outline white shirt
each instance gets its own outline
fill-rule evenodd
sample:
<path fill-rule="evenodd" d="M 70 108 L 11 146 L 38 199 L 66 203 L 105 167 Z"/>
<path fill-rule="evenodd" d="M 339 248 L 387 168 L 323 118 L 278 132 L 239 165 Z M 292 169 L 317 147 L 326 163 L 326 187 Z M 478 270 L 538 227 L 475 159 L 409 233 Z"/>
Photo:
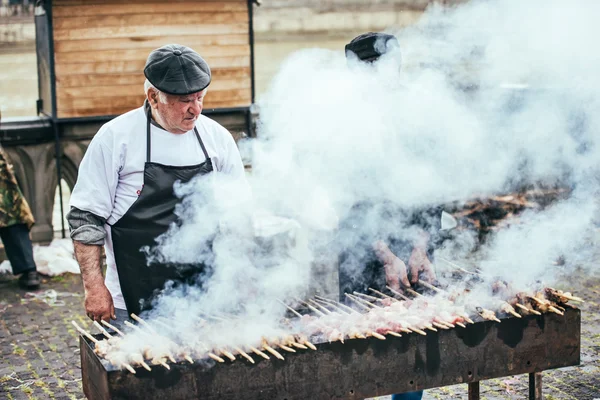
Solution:
<path fill-rule="evenodd" d="M 105 249 L 107 265 L 105 283 L 112 296 L 115 308 L 126 309 L 120 286 L 114 255 L 110 226 L 119 220 L 137 199 L 143 186 L 144 166 L 146 159 L 146 130 L 147 122 L 144 107 L 140 107 L 116 118 L 102 126 L 91 142 L 79 167 L 78 178 L 70 198 L 70 206 L 90 212 L 107 220 Z M 196 165 L 205 161 L 205 156 L 193 130 L 183 134 L 173 134 L 151 124 L 151 161 L 167 165 L 179 166 Z M 200 114 L 196 123 L 196 127 L 216 171 L 242 178 L 244 174 L 244 167 L 237 146 L 230 133 L 216 122 Z"/>

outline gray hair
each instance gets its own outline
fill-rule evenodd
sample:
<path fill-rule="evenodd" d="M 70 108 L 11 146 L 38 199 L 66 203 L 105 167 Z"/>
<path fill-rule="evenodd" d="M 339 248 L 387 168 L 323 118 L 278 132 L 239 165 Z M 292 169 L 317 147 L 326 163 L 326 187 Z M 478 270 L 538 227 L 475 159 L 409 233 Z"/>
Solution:
<path fill-rule="evenodd" d="M 161 103 L 166 104 L 167 104 L 167 99 L 166 94 L 159 90 L 147 79 L 146 79 L 144 83 L 144 91 L 147 97 L 148 95 L 149 88 L 155 90 L 158 94 L 158 98 Z"/>

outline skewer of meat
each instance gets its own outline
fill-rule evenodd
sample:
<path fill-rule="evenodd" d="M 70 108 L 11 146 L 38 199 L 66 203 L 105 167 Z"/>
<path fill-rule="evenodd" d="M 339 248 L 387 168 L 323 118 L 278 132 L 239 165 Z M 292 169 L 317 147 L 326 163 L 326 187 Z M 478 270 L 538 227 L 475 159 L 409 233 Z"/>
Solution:
<path fill-rule="evenodd" d="M 318 297 L 317 299 L 316 297 L 315 302 L 317 302 L 323 306 L 327 306 L 332 308 L 335 311 L 343 315 L 348 315 L 351 313 L 347 311 L 338 306 L 333 302 L 329 302 L 321 300 Z"/>
<path fill-rule="evenodd" d="M 150 331 L 162 339 L 167 341 L 171 343 L 173 347 L 179 347 L 174 342 L 158 333 L 151 325 L 140 317 L 133 313 L 130 314 L 132 319 L 144 326 Z M 183 353 L 179 355 L 191 364 L 195 364 L 193 360 L 187 353 Z M 171 362 L 176 363 L 174 356 L 171 354 L 167 354 L 167 356 Z"/>
<path fill-rule="evenodd" d="M 285 337 L 284 340 L 286 344 L 286 345 L 300 349 L 306 350 L 309 348 L 303 344 L 297 342 L 295 337 L 294 336 L 290 334 Z"/>
<path fill-rule="evenodd" d="M 514 308 L 507 302 L 502 302 L 500 306 L 500 310 L 506 313 L 508 313 L 518 318 L 522 318 L 520 314 L 518 314 Z"/>
<path fill-rule="evenodd" d="M 425 287 L 438 293 L 445 293 L 447 292 L 427 282 L 420 279 L 419 278 L 418 283 L 421 285 Z"/>
<path fill-rule="evenodd" d="M 304 336 L 302 335 L 296 335 L 297 337 L 298 342 L 303 344 L 307 346 L 309 348 L 315 351 L 318 349 Z"/>
<path fill-rule="evenodd" d="M 99 340 L 94 337 L 88 332 L 79 326 L 75 321 L 71 321 L 72 325 L 75 327 L 78 332 L 87 338 L 91 341 L 96 345 L 100 342 Z"/>
<path fill-rule="evenodd" d="M 519 308 L 525 312 L 525 313 L 530 314 L 541 315 L 541 313 L 533 309 L 528 308 L 525 306 L 519 303 L 515 303 L 514 306 Z"/>
<path fill-rule="evenodd" d="M 265 339 L 263 337 L 263 341 L 262 346 L 266 351 L 270 353 L 277 358 L 281 360 L 284 360 L 284 357 L 278 352 L 270 346 L 269 345 Z"/>
<path fill-rule="evenodd" d="M 331 311 L 325 307 L 314 300 L 310 299 L 309 298 L 309 302 L 310 302 L 315 306 L 319 308 L 321 310 L 326 314 L 332 314 L 332 311 Z"/>
<path fill-rule="evenodd" d="M 399 292 L 395 290 L 389 286 L 386 286 L 387 289 L 395 295 L 403 299 L 403 300 L 410 301 L 411 299 Z"/>
<path fill-rule="evenodd" d="M 217 362 L 223 363 L 226 361 L 209 350 L 206 354 L 202 354 L 199 358 L 203 358 L 207 356 Z M 153 322 L 170 331 L 177 333 L 177 331 L 171 326 L 161 320 L 162 319 L 157 318 L 153 320 Z M 208 349 L 206 345 L 203 342 L 197 341 L 195 343 L 196 347 L 200 347 L 203 348 Z M 187 360 L 188 362 L 193 363 L 193 360 L 190 355 L 183 354 L 183 358 Z M 165 318 L 164 320 L 168 322 Z"/>
<path fill-rule="evenodd" d="M 105 326 L 112 330 L 122 337 L 126 336 L 125 335 L 124 333 L 114 326 L 106 321 L 102 320 L 101 319 L 101 323 Z"/>
<path fill-rule="evenodd" d="M 145 362 L 141 354 L 137 354 L 135 353 L 130 355 L 131 358 L 133 362 L 140 365 L 144 368 L 149 371 L 151 371 L 151 369 L 149 365 Z M 106 331 L 97 321 L 93 321 L 94 326 L 101 331 L 102 334 L 110 341 L 120 340 Z"/>
<path fill-rule="evenodd" d="M 312 349 L 316 351 L 316 347 L 306 338 L 301 336 L 299 343 L 298 342 L 293 346 L 298 347 L 298 345 L 302 345 Z M 278 301 L 285 306 L 297 316 L 302 319 L 303 315 L 298 312 L 281 301 L 279 299 Z"/>
<path fill-rule="evenodd" d="M 169 344 L 169 346 L 174 348 L 178 347 L 173 341 L 166 337 L 160 334 L 149 324 L 144 320 L 135 314 L 131 312 L 131 318 L 142 325 L 150 331 L 151 333 Z M 167 350 L 167 357 L 171 362 L 176 363 L 174 356 L 171 352 Z M 193 360 L 187 355 L 182 356 L 189 362 L 193 364 Z M 132 327 L 136 325 L 131 324 Z"/>
<path fill-rule="evenodd" d="M 114 337 L 108 333 L 104 327 L 94 320 L 93 323 L 94 326 L 108 339 L 110 339 Z"/>
<path fill-rule="evenodd" d="M 254 353 L 267 360 L 270 360 L 270 357 L 260 350 L 253 346 L 248 346 L 249 349 Z"/>
<path fill-rule="evenodd" d="M 331 305 L 331 307 L 335 308 L 339 311 L 345 312 L 348 314 L 352 314 L 357 313 L 359 312 L 355 310 L 342 303 L 332 300 L 318 296 L 314 296 L 318 299 Z"/>
<path fill-rule="evenodd" d="M 406 288 L 405 291 L 410 294 L 414 296 L 415 298 L 424 297 L 424 296 L 417 292 L 409 288 Z"/>
<path fill-rule="evenodd" d="M 529 313 L 537 315 L 541 315 L 541 312 L 538 311 L 534 309 L 531 300 L 530 301 L 528 297 L 529 297 L 528 294 L 521 292 L 522 293 L 517 293 L 515 297 L 510 303 L 514 302 L 514 306 L 516 306 L 523 310 L 528 312 Z"/>
<path fill-rule="evenodd" d="M 300 318 L 302 317 L 302 314 L 300 313 L 290 306 L 286 304 L 282 301 L 278 299 L 276 300 L 283 305 L 291 312 L 295 315 Z"/>
<path fill-rule="evenodd" d="M 236 361 L 236 358 L 232 353 L 225 349 L 216 349 L 213 351 L 217 354 L 222 355 L 229 359 L 229 360 L 233 362 Z"/>
<path fill-rule="evenodd" d="M 368 311 L 372 308 L 365 305 L 365 304 L 358 300 L 348 293 L 344 293 L 346 297 L 347 297 L 354 302 L 354 304 L 358 305 L 361 308 L 366 311 Z"/>
<path fill-rule="evenodd" d="M 399 302 L 400 300 L 381 292 L 372 288 L 368 288 L 368 290 L 369 290 L 375 294 L 379 295 L 380 297 L 379 301 L 383 304 L 387 306 L 391 305 L 394 302 Z"/>
<path fill-rule="evenodd" d="M 476 309 L 480 315 L 483 319 L 495 321 L 500 323 L 501 321 L 498 319 L 493 311 L 485 309 L 481 307 L 476 307 Z"/>
<path fill-rule="evenodd" d="M 88 332 L 79 326 L 75 321 L 71 321 L 72 325 L 76 328 L 77 331 L 94 343 L 96 349 L 99 350 L 97 353 L 103 353 L 104 358 L 105 358 L 114 365 L 118 367 L 124 367 L 130 372 L 134 374 L 136 373 L 135 369 L 128 363 L 123 361 L 118 363 L 113 357 L 111 362 L 110 354 L 106 345 L 108 345 L 108 341 L 100 341 L 94 337 Z"/>
<path fill-rule="evenodd" d="M 154 354 L 154 350 L 148 347 L 144 349 L 144 358 L 151 360 L 152 365 L 161 365 L 170 371 L 170 366 L 163 360 L 167 358 L 167 355 Z M 138 327 L 128 321 L 124 321 L 125 325 L 139 332 L 143 331 Z"/>
<path fill-rule="evenodd" d="M 574 296 L 569 292 L 565 292 L 550 287 L 546 287 L 545 292 L 546 296 L 555 301 L 565 304 L 569 301 L 573 301 L 577 302 L 586 303 L 582 298 Z"/>
<path fill-rule="evenodd" d="M 128 321 L 124 321 L 124 324 L 129 327 L 137 331 L 138 332 L 143 332 L 141 328 L 140 327 L 135 325 Z M 169 344 L 174 343 L 168 339 L 156 333 L 156 331 L 149 327 L 147 327 L 151 334 L 158 336 L 158 338 L 166 340 Z M 164 355 L 162 356 L 169 359 L 172 363 L 176 363 L 176 361 L 173 355 L 170 351 L 166 350 Z"/>
<path fill-rule="evenodd" d="M 528 296 L 529 298 L 535 302 L 537 307 L 543 312 L 545 311 L 549 311 L 560 315 L 564 315 L 564 313 L 559 310 L 555 307 L 549 301 L 545 299 L 541 299 L 536 296 Z"/>
<path fill-rule="evenodd" d="M 236 351 L 243 357 L 249 361 L 250 363 L 255 364 L 255 362 L 253 358 L 247 353 L 238 346 L 235 346 L 234 349 Z"/>
<path fill-rule="evenodd" d="M 362 298 L 368 301 L 378 301 L 383 302 L 383 299 L 372 296 L 354 291 L 353 294 L 354 295 Z"/>
<path fill-rule="evenodd" d="M 345 293 L 346 296 L 356 304 L 361 307 L 366 311 L 369 311 L 371 308 L 366 305 L 370 303 L 355 296 L 348 294 L 350 293 Z M 385 336 L 382 335 L 369 329 L 368 329 L 366 333 L 367 336 L 372 336 L 377 338 L 381 340 L 385 340 Z M 364 335 L 362 335 L 357 331 L 352 331 L 348 333 L 348 337 L 352 339 L 353 338 L 364 338 Z M 357 311 L 352 310 L 354 314 Z M 343 343 L 343 334 L 341 340 Z M 371 305 L 373 308 L 377 306 Z"/>
<path fill-rule="evenodd" d="M 375 289 L 369 287 L 368 290 L 379 295 L 384 299 L 389 299 L 392 301 L 400 301 L 396 299 L 395 298 L 384 293 Z"/>
<path fill-rule="evenodd" d="M 278 347 L 288 352 L 295 353 L 296 353 L 296 350 L 288 346 L 284 343 L 283 343 L 281 339 L 277 337 L 273 337 L 269 339 L 263 337 L 264 342 L 267 343 L 272 346 Z"/>
<path fill-rule="evenodd" d="M 482 275 L 478 272 L 475 272 L 467 270 L 452 262 L 444 258 L 437 256 L 436 255 L 436 260 L 439 260 L 451 266 L 456 270 L 464 273 L 472 275 L 477 275 L 475 276 Z"/>
<path fill-rule="evenodd" d="M 325 316 L 326 314 L 313 306 L 310 304 L 301 300 L 297 300 L 302 304 L 303 304 L 316 314 L 320 316 Z"/>
<path fill-rule="evenodd" d="M 367 300 L 353 294 L 351 294 L 347 293 L 348 296 L 354 300 L 359 302 L 371 308 L 381 308 L 381 307 L 375 304 L 374 304 Z"/>
<path fill-rule="evenodd" d="M 152 334 L 156 335 L 162 339 L 167 341 L 171 343 L 173 347 L 179 347 L 169 339 L 165 337 L 160 334 L 147 322 L 140 317 L 131 312 L 130 317 L 140 324 L 147 328 Z M 180 355 L 187 361 L 191 364 L 194 363 L 193 359 L 187 354 L 184 353 Z M 173 355 L 169 353 L 167 356 L 171 362 L 176 363 L 175 359 Z"/>

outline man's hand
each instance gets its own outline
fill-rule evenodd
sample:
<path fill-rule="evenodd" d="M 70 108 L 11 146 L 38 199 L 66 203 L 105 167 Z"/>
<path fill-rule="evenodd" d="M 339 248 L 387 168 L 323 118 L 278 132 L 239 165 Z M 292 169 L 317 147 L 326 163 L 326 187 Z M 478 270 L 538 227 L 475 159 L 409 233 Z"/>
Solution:
<path fill-rule="evenodd" d="M 85 290 L 85 310 L 88 317 L 93 320 L 99 322 L 102 320 L 109 321 L 111 318 L 116 319 L 112 297 L 106 286 L 103 284 L 91 290 Z"/>
<path fill-rule="evenodd" d="M 374 244 L 374 249 L 379 259 L 384 265 L 386 276 L 386 282 L 393 290 L 400 290 L 400 282 L 406 287 L 410 287 L 410 283 L 407 274 L 407 268 L 404 262 L 395 255 L 383 241 L 379 241 Z"/>
<path fill-rule="evenodd" d="M 85 294 L 85 309 L 87 316 L 91 319 L 96 321 L 116 319 L 113 301 L 110 293 L 105 285 L 101 267 L 101 246 L 85 244 L 75 240 L 74 243 L 75 256 L 80 266 Z"/>
<path fill-rule="evenodd" d="M 425 272 L 425 280 L 430 283 L 434 282 L 436 278 L 435 274 L 432 267 L 432 264 L 428 258 L 425 248 L 420 246 L 414 248 L 410 257 L 409 262 L 409 266 L 411 273 L 411 280 L 414 285 L 419 279 L 419 275 L 421 272 Z"/>

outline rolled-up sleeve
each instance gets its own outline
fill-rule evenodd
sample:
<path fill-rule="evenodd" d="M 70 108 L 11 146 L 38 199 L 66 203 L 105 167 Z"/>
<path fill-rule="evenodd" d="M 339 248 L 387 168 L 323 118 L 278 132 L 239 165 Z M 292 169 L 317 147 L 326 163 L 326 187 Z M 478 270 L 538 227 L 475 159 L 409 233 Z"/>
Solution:
<path fill-rule="evenodd" d="M 104 245 L 105 238 L 106 234 L 104 226 L 106 220 L 90 212 L 81 210 L 75 207 L 72 207 L 66 217 L 69 225 L 71 239 L 78 241 L 85 244 L 94 245 Z"/>

